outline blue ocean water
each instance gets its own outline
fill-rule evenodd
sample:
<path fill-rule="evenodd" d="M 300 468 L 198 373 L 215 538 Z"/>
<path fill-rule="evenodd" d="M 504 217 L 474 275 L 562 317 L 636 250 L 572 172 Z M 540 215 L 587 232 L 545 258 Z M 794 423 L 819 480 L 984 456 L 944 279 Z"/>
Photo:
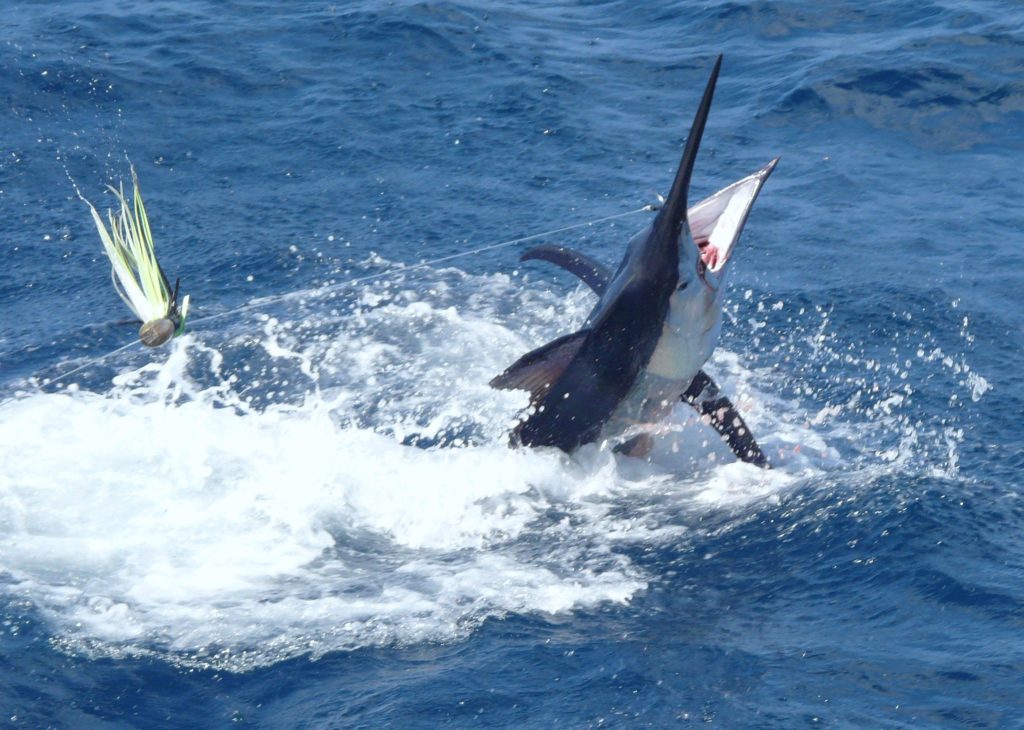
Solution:
<path fill-rule="evenodd" d="M 847 2 L 353 3 L 84 0 L 73 4 L 11 3 L 0 16 L 0 485 L 0 724 L 16 727 L 661 727 L 692 722 L 728 727 L 1024 727 L 1024 561 L 1023 309 L 1024 7 L 994 0 Z M 580 324 L 593 296 L 554 267 L 517 261 L 526 243 L 435 262 L 480 247 L 639 209 L 668 188 L 706 74 L 718 52 L 726 59 L 692 186 L 705 195 L 782 155 L 752 214 L 734 261 L 722 340 L 708 368 L 740 406 L 777 468 L 767 473 L 736 462 L 682 406 L 668 422 L 649 465 L 587 448 L 573 458 L 505 446 L 526 395 L 488 389 L 487 380 L 524 352 Z M 82 195 L 103 209 L 136 165 L 163 263 L 194 299 L 190 332 L 163 350 L 116 349 L 134 340 Z M 614 264 L 645 212 L 545 237 Z"/>

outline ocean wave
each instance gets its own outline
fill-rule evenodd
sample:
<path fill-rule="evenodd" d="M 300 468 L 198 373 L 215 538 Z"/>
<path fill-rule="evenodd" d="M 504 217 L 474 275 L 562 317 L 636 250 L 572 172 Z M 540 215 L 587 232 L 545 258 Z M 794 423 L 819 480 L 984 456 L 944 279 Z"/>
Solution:
<path fill-rule="evenodd" d="M 591 446 L 570 460 L 557 452 L 509 449 L 505 439 L 527 399 L 522 393 L 493 391 L 485 383 L 521 352 L 585 316 L 591 295 L 578 290 L 567 298 L 521 285 L 504 275 L 478 277 L 453 269 L 417 273 L 417 287 L 399 280 L 344 290 L 314 290 L 278 301 L 211 330 L 203 328 L 177 342 L 166 361 L 122 369 L 104 389 L 105 363 L 75 376 L 56 393 L 26 390 L 0 405 L 3 475 L 0 480 L 1 563 L 9 591 L 30 600 L 68 648 L 104 655 L 157 654 L 173 662 L 241 670 L 295 656 L 361 647 L 456 639 L 491 617 L 524 612 L 558 613 L 633 599 L 652 577 L 621 550 L 630 544 L 686 539 L 678 517 L 692 510 L 741 509 L 832 467 L 836 457 L 828 436 L 786 407 L 766 409 L 738 358 L 724 351 L 715 360 L 716 369 L 760 433 L 778 468 L 769 474 L 736 462 L 697 417 L 680 407 L 666 424 L 651 465 L 634 464 Z"/>

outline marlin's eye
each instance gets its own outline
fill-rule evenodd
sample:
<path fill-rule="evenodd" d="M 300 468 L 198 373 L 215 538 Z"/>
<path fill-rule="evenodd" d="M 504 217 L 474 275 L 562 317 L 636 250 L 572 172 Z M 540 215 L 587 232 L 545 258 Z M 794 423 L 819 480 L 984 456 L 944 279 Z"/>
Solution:
<path fill-rule="evenodd" d="M 685 290 L 688 286 L 689 285 L 689 281 L 688 280 L 684 280 L 679 283 L 676 289 L 676 291 L 681 291 Z"/>

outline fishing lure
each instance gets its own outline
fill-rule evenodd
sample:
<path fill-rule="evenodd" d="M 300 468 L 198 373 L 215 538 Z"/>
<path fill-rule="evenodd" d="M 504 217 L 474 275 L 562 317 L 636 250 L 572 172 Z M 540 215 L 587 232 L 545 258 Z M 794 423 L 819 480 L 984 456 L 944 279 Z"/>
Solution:
<path fill-rule="evenodd" d="M 139 340 L 148 347 L 156 347 L 183 333 L 188 312 L 189 296 L 185 295 L 179 300 L 179 279 L 172 288 L 156 257 L 153 239 L 135 170 L 131 168 L 133 195 L 131 205 L 124 194 L 123 185 L 119 188 L 108 186 L 120 203 L 120 213 L 108 209 L 109 231 L 94 206 L 87 201 L 107 256 L 112 263 L 111 278 L 116 292 L 142 323 L 139 332 Z"/>

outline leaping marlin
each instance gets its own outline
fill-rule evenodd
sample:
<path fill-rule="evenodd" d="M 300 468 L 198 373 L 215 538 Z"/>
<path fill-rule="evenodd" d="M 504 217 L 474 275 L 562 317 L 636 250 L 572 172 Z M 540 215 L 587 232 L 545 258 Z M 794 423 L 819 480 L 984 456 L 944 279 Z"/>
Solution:
<path fill-rule="evenodd" d="M 688 209 L 687 196 L 695 160 L 708 116 L 721 63 L 718 56 L 694 120 L 671 190 L 652 223 L 630 240 L 626 253 L 616 272 L 578 252 L 563 247 L 545 246 L 529 250 L 521 259 L 544 259 L 577 275 L 601 297 L 579 331 L 557 339 L 525 355 L 490 382 L 494 388 L 530 390 L 532 413 L 513 431 L 512 442 L 530 446 L 555 446 L 568 453 L 589 442 L 607 441 L 631 456 L 646 456 L 652 444 L 650 433 L 680 399 L 692 405 L 711 422 L 739 459 L 768 469 L 770 465 L 737 411 L 702 368 L 715 347 L 721 328 L 724 281 L 733 251 L 757 195 L 779 158 Z"/>

